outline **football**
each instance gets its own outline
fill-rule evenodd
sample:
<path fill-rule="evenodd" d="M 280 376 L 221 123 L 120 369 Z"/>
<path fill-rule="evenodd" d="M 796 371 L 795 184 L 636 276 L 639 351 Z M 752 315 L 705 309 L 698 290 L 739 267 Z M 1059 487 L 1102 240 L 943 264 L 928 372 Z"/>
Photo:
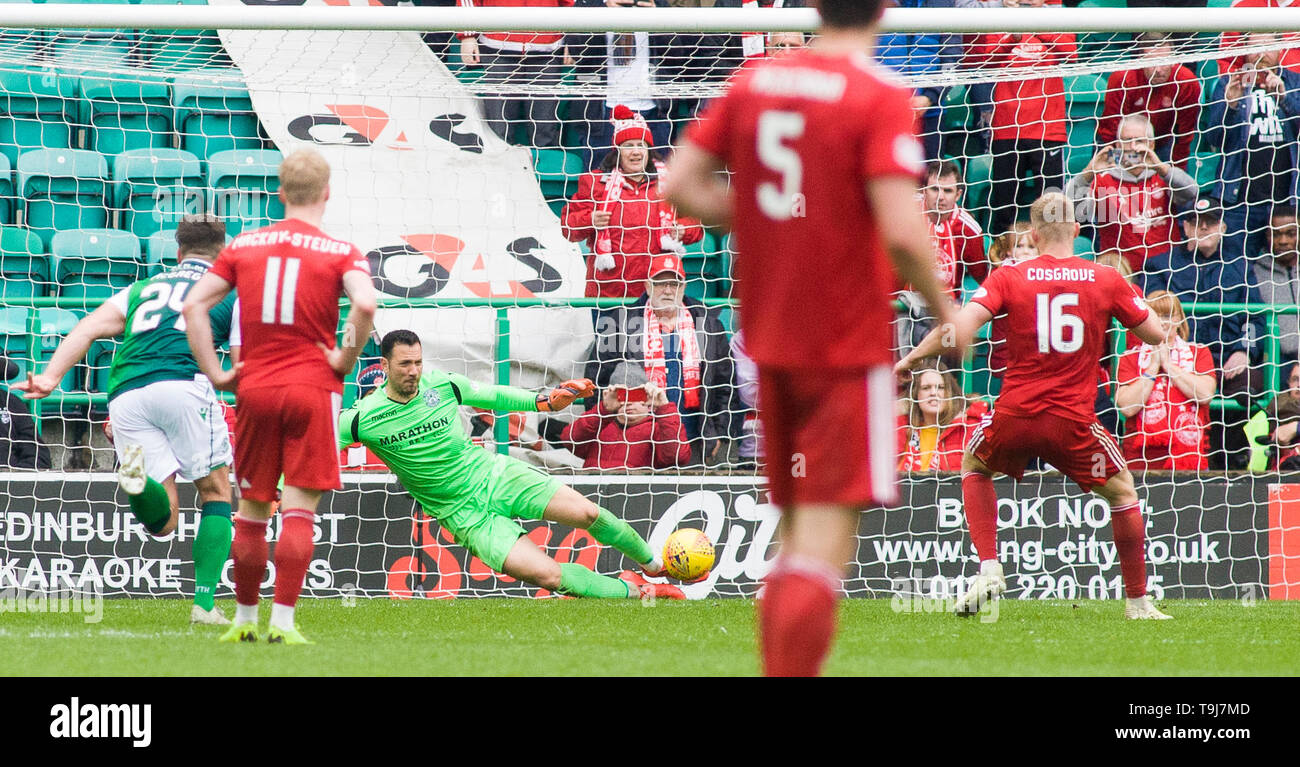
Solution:
<path fill-rule="evenodd" d="M 684 581 L 694 581 L 704 576 L 712 569 L 715 559 L 713 544 L 703 531 L 691 528 L 682 528 L 673 532 L 666 541 L 663 552 L 663 561 L 666 570 L 671 577 Z"/>

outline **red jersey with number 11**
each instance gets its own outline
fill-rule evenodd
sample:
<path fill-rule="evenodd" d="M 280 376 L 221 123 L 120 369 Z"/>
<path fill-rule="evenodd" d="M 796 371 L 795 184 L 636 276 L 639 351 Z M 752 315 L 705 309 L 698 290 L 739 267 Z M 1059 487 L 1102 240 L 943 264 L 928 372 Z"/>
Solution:
<path fill-rule="evenodd" d="M 859 368 L 892 363 L 889 325 L 894 316 L 890 304 L 896 280 L 879 232 L 893 222 L 880 220 L 867 199 L 867 181 L 894 176 L 916 179 L 922 170 L 923 154 L 913 132 L 915 115 L 909 104 L 910 92 L 886 81 L 865 54 L 823 54 L 814 48 L 748 64 L 735 78 L 727 94 L 711 103 L 688 137 L 692 143 L 721 160 L 730 169 L 735 202 L 733 229 L 737 254 L 733 269 L 748 352 L 760 366 L 782 368 Z"/>
<path fill-rule="evenodd" d="M 336 344 L 344 273 L 354 270 L 369 274 L 368 260 L 355 245 L 333 238 L 303 220 L 289 219 L 264 228 L 238 235 L 222 252 L 210 271 L 235 286 L 240 297 L 243 370 L 238 383 L 239 392 L 265 387 L 310 386 L 342 394 L 342 380 L 333 372 L 317 343 L 333 348 Z"/>
<path fill-rule="evenodd" d="M 1097 366 L 1107 349 L 1107 334 L 1112 316 L 1128 329 L 1143 323 L 1150 310 L 1116 269 L 1072 256 L 1067 258 L 1044 255 L 995 269 L 971 298 L 997 316 L 1005 315 L 1007 367 L 994 411 L 1028 417 L 1049 411 L 1061 417 L 1089 423 L 1096 420 Z"/>

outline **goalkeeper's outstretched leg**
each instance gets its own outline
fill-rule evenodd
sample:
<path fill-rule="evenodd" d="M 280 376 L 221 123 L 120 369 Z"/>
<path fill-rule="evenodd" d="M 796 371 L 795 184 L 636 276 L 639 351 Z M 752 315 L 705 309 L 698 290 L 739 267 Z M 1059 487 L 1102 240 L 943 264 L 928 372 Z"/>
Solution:
<path fill-rule="evenodd" d="M 599 574 L 582 565 L 571 563 L 560 563 L 548 556 L 530 538 L 520 535 L 507 556 L 502 569 L 505 574 L 539 587 L 572 597 L 617 599 L 634 598 L 651 598 L 684 599 L 686 595 L 673 585 L 649 583 L 626 570 L 619 579 Z"/>
<path fill-rule="evenodd" d="M 568 486 L 561 485 L 546 506 L 543 516 L 546 520 L 589 531 L 598 542 L 614 547 L 639 565 L 646 575 L 657 577 L 664 575 L 664 568 L 660 557 L 656 556 L 647 542 L 629 525 L 607 510 L 599 506 Z"/>

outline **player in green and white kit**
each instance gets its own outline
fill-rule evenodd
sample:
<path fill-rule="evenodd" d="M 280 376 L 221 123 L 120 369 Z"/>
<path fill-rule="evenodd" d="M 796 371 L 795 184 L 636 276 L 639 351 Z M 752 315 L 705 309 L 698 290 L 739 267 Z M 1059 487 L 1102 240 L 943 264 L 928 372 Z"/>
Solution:
<path fill-rule="evenodd" d="M 567 381 L 548 395 L 506 386 L 481 385 L 457 374 L 424 371 L 420 337 L 408 330 L 394 330 L 382 338 L 381 347 L 385 384 L 341 414 L 339 425 L 340 448 L 360 441 L 392 470 L 407 490 L 462 545 L 492 569 L 540 587 L 571 596 L 613 598 L 656 596 L 683 600 L 684 594 L 674 586 L 649 582 L 629 569 L 616 578 L 598 574 L 581 565 L 555 562 L 529 539 L 515 519 L 542 519 L 588 530 L 598 542 L 615 547 L 651 576 L 663 575 L 663 566 L 644 539 L 626 523 L 557 480 L 516 459 L 487 451 L 471 443 L 460 424 L 458 408 L 465 405 L 500 411 L 555 411 L 594 391 L 590 381 Z"/>
<path fill-rule="evenodd" d="M 232 534 L 229 466 L 233 458 L 229 434 L 216 393 L 192 357 L 180 311 L 185 294 L 204 275 L 225 244 L 225 225 L 218 220 L 195 216 L 181 220 L 176 231 L 179 265 L 118 292 L 80 322 L 56 350 L 43 372 L 14 387 L 33 400 L 50 395 L 71 367 L 83 359 L 94 340 L 123 336 L 123 342 L 113 358 L 108 387 L 109 411 L 119 466 L 119 482 L 137 519 L 154 535 L 166 535 L 176 528 L 179 510 L 175 474 L 194 482 L 200 499 L 200 524 L 193 548 L 196 584 L 190 622 L 225 626 L 229 621 L 214 604 L 215 589 L 229 552 Z M 210 313 L 219 345 L 228 336 L 236 298 L 232 295 Z"/>

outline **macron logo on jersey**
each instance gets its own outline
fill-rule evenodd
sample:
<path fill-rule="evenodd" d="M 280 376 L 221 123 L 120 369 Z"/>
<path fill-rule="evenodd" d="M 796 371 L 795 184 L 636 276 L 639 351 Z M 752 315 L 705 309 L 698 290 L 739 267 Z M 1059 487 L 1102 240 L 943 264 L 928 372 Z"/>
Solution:
<path fill-rule="evenodd" d="M 319 236 L 305 235 L 300 232 L 292 232 L 285 230 L 277 231 L 259 231 L 238 235 L 230 246 L 236 248 L 290 244 L 290 247 L 307 249 L 327 254 L 341 255 L 351 253 L 351 244 Z"/>

